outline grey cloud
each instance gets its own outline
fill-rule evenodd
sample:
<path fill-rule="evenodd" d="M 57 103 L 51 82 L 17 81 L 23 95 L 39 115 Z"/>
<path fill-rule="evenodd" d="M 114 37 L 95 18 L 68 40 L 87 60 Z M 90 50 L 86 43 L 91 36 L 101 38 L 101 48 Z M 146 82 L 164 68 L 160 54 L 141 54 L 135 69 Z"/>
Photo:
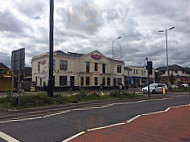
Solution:
<path fill-rule="evenodd" d="M 0 31 L 2 31 L 13 32 L 18 33 L 22 31 L 22 27 L 21 24 L 22 26 L 22 21 L 21 21 L 14 16 L 11 12 L 7 10 L 8 11 L 0 12 L 0 20 L 1 18 L 0 23 Z"/>

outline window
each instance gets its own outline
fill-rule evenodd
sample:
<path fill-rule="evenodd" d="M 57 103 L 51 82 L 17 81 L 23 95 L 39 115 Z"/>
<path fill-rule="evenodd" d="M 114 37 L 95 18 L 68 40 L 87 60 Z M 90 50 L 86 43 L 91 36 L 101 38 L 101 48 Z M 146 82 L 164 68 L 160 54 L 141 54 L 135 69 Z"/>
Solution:
<path fill-rule="evenodd" d="M 141 75 L 144 75 L 142 74 L 144 73 L 142 69 Z"/>
<path fill-rule="evenodd" d="M 84 77 L 81 77 L 81 86 L 84 86 Z"/>
<path fill-rule="evenodd" d="M 89 86 L 90 84 L 90 77 L 86 77 L 86 85 Z"/>
<path fill-rule="evenodd" d="M 86 72 L 90 72 L 90 62 L 87 61 L 86 64 Z"/>
<path fill-rule="evenodd" d="M 136 70 L 134 68 L 134 74 L 136 74 Z"/>
<path fill-rule="evenodd" d="M 184 71 L 181 72 L 184 74 Z"/>
<path fill-rule="evenodd" d="M 67 70 L 67 60 L 60 60 L 60 70 Z"/>
<path fill-rule="evenodd" d="M 106 72 L 106 65 L 104 64 L 102 64 L 102 73 L 105 74 Z"/>
<path fill-rule="evenodd" d="M 105 86 L 105 77 L 103 77 L 102 80 L 102 85 Z"/>
<path fill-rule="evenodd" d="M 55 70 L 55 60 L 53 58 L 53 70 Z"/>
<path fill-rule="evenodd" d="M 94 71 L 98 71 L 98 63 L 96 63 L 95 62 Z"/>
<path fill-rule="evenodd" d="M 94 77 L 94 85 L 98 85 L 98 77 Z"/>
<path fill-rule="evenodd" d="M 109 87 L 110 83 L 110 77 L 108 77 L 107 80 L 107 84 Z"/>
<path fill-rule="evenodd" d="M 176 71 L 175 69 L 175 73 L 178 73 L 177 69 Z"/>
<path fill-rule="evenodd" d="M 136 70 L 136 74 L 138 75 L 138 70 Z"/>
<path fill-rule="evenodd" d="M 121 65 L 117 65 L 117 73 L 121 73 Z"/>
<path fill-rule="evenodd" d="M 38 62 L 38 72 L 40 72 L 40 62 Z"/>
<path fill-rule="evenodd" d="M 60 86 L 66 86 L 67 84 L 67 76 L 60 76 L 60 80 L 59 80 L 60 82 Z"/>

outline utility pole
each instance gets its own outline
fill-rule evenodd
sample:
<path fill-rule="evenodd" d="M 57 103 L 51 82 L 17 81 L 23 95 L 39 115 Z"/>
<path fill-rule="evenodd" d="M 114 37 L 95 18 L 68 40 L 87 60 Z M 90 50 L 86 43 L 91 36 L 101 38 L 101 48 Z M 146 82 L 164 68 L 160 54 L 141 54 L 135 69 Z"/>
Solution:
<path fill-rule="evenodd" d="M 149 73 L 149 69 L 148 64 L 149 66 L 148 62 L 148 58 L 146 58 L 147 62 L 147 66 L 146 69 L 147 67 L 148 80 L 148 97 L 150 97 L 150 86 Z"/>
<path fill-rule="evenodd" d="M 49 74 L 48 87 L 47 92 L 48 90 L 48 95 L 52 97 L 53 95 L 54 84 L 53 71 L 53 49 L 54 41 L 53 43 L 54 39 L 54 0 L 50 0 L 50 19 L 49 23 L 50 23 L 49 40 Z"/>

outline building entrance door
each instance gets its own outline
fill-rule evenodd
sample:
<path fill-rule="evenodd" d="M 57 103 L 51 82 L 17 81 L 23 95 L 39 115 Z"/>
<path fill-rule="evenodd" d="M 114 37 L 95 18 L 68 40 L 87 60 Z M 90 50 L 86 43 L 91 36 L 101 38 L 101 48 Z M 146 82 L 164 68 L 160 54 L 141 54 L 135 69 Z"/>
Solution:
<path fill-rule="evenodd" d="M 74 76 L 70 76 L 70 86 L 73 88 L 75 85 L 75 81 Z"/>

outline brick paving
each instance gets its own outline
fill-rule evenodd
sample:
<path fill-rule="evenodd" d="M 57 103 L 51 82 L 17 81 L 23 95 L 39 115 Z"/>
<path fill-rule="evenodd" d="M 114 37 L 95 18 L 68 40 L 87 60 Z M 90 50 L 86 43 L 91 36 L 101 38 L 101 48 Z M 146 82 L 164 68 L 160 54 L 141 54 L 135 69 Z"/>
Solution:
<path fill-rule="evenodd" d="M 70 141 L 71 142 L 190 142 L 190 106 L 183 106 L 181 107 L 173 108 L 166 112 L 155 114 L 150 115 L 142 116 L 136 119 L 130 123 L 110 128 L 107 128 L 90 132 L 89 132 Z"/>

